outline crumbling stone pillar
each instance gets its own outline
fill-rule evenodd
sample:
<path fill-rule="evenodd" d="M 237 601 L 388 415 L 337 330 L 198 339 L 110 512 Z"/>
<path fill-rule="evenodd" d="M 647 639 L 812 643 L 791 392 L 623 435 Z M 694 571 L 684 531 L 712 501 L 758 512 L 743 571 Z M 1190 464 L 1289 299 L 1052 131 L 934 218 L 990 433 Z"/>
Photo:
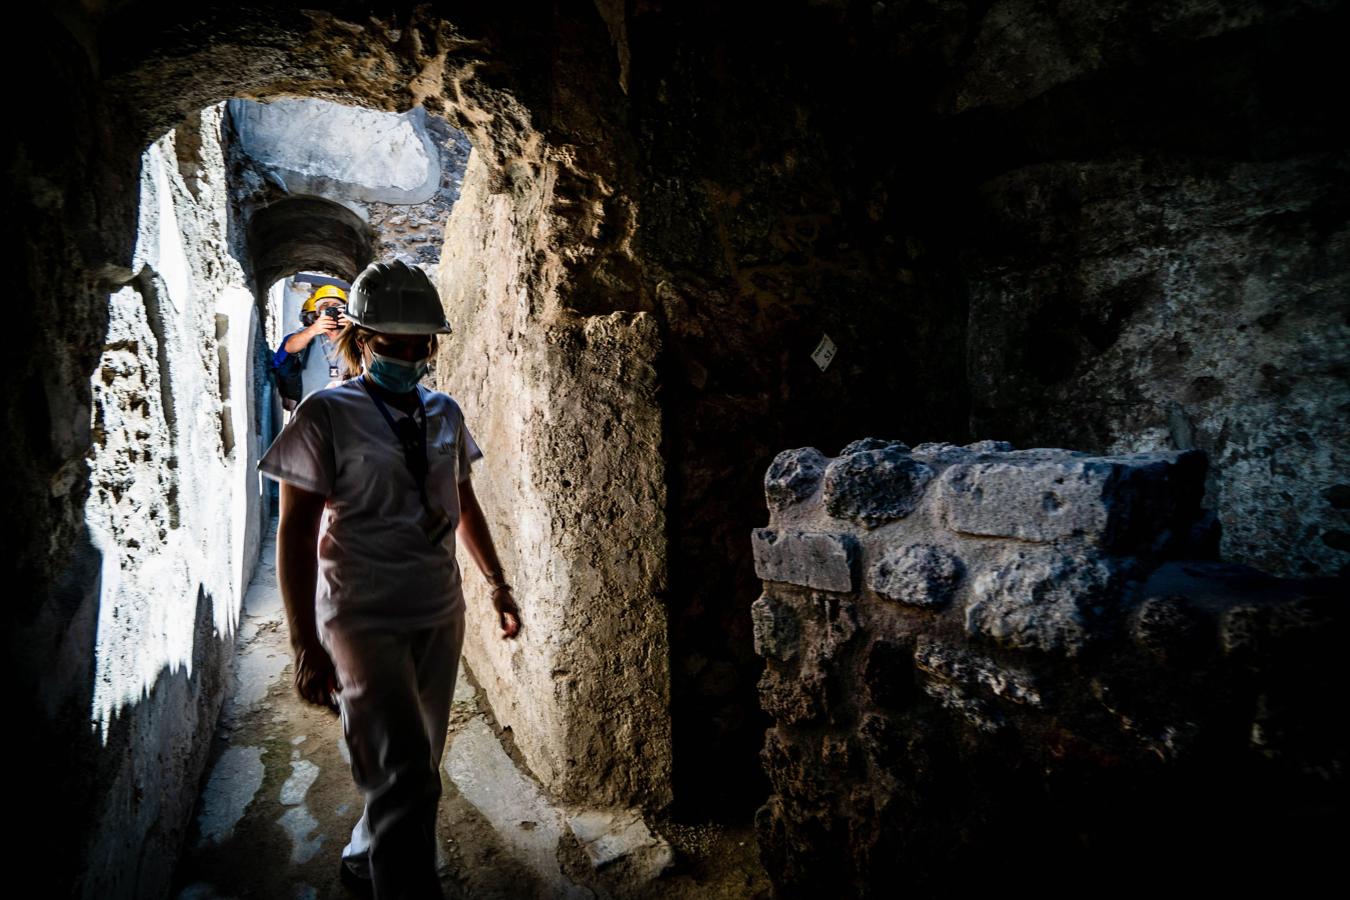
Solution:
<path fill-rule="evenodd" d="M 779 454 L 764 479 L 771 523 L 753 533 L 754 560 L 765 590 L 752 609 L 756 649 L 767 663 L 760 685 L 762 706 L 774 719 L 761 755 L 774 792 L 756 816 L 762 856 L 782 896 L 927 895 L 1011 883 L 1032 867 L 1058 878 L 1089 878 L 1109 889 L 1230 878 L 1234 885 L 1314 876 L 1342 782 L 1345 752 L 1324 712 L 1335 705 L 1331 645 L 1343 614 L 1330 580 L 1293 582 L 1213 560 L 1218 526 L 1200 509 L 1206 458 L 1195 451 L 1100 457 L 1054 449 L 1016 451 L 1004 442 L 918 445 L 868 439 L 849 444 L 832 460 L 811 447 Z M 1208 857 L 1236 852 L 1251 854 L 1220 876 Z"/>
<path fill-rule="evenodd" d="M 474 470 L 474 484 L 522 611 L 522 634 L 514 641 L 502 641 L 485 580 L 461 560 L 469 610 L 464 659 L 531 770 L 557 799 L 572 805 L 660 810 L 672 803 L 667 617 L 661 596 L 666 580 L 665 471 L 656 366 L 662 340 L 652 315 L 622 311 L 584 316 L 560 309 L 541 310 L 557 297 L 538 294 L 533 260 L 554 261 L 559 245 L 540 239 L 529 211 L 546 208 L 552 185 L 544 180 L 519 195 L 491 191 L 491 172 L 476 151 L 467 168 L 462 197 L 451 216 L 441 264 L 441 292 L 456 332 L 441 343 L 437 381 L 458 399 L 485 457 Z"/>

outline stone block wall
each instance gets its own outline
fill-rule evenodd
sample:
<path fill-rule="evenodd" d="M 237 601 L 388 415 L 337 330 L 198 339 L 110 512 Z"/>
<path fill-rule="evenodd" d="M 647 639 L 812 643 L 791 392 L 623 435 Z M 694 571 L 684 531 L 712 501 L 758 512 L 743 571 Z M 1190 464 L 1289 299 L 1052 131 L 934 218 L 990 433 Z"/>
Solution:
<path fill-rule="evenodd" d="M 774 788 L 756 823 L 763 857 L 781 896 L 927 895 L 1018 882 L 1091 883 L 1108 892 L 1160 884 L 1219 887 L 1312 878 L 1323 862 L 1337 797 L 1343 797 L 1345 748 L 1326 716 L 1339 690 L 1332 648 L 1344 616 L 1334 580 L 1285 581 L 1214 559 L 1218 527 L 1200 506 L 1206 475 L 1205 455 L 1192 451 L 1099 456 L 1054 449 L 1015 450 L 1005 442 L 919 445 L 865 438 L 830 458 L 811 448 L 781 452 L 764 478 L 771 522 L 751 536 L 756 566 L 765 588 L 751 610 L 756 650 L 767 664 L 759 686 L 762 706 L 774 720 L 760 756 Z M 1216 854 L 1248 853 L 1242 865 L 1213 866 Z"/>

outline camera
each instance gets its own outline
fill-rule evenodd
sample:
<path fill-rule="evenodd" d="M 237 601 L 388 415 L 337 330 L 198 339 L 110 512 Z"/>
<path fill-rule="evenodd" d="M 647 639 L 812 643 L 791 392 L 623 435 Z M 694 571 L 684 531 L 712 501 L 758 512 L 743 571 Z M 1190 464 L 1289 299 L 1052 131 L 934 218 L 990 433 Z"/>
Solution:
<path fill-rule="evenodd" d="M 322 314 L 334 319 L 338 319 L 345 311 L 345 306 L 329 306 L 322 311 Z"/>

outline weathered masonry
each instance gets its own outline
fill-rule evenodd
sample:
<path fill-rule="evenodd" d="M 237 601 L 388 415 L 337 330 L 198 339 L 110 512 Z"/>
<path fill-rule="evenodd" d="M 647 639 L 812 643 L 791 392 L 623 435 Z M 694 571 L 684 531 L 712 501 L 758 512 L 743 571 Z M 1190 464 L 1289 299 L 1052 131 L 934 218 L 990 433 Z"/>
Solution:
<path fill-rule="evenodd" d="M 659 815 L 749 817 L 767 802 L 763 842 L 785 891 L 834 859 L 860 889 L 877 877 L 917 885 L 986 851 L 1011 860 L 1041 833 L 1057 848 L 1074 847 L 1065 791 L 1125 804 L 1126 784 L 1204 784 L 1236 803 L 1194 760 L 1210 759 L 1265 799 L 1300 786 L 1324 695 L 1275 686 L 1332 658 L 1315 645 L 1323 609 L 1285 580 L 1350 576 L 1350 122 L 1338 91 L 1350 6 L 1345 0 L 685 0 L 512 0 L 470 4 L 30 3 L 17 11 L 11 119 L 4 140 L 4 236 L 11 276 L 0 467 L 7 481 L 5 665 L 32 760 L 14 803 L 38 817 L 25 839 L 62 833 L 72 863 L 54 868 L 51 894 L 160 894 L 183 832 L 226 685 L 241 596 L 267 518 L 251 465 L 275 420 L 262 367 L 278 329 L 268 284 L 301 266 L 348 278 L 368 259 L 402 253 L 433 268 L 456 332 L 435 361 L 435 384 L 459 398 L 486 443 L 481 492 L 528 617 L 526 643 L 506 648 L 475 622 L 467 652 L 521 758 L 559 796 Z M 307 99 L 419 121 L 456 176 L 435 186 L 429 170 L 375 200 L 336 195 L 324 174 L 233 157 L 227 109 Z M 1021 447 L 1072 447 L 1085 457 L 975 447 L 965 462 L 882 447 L 822 459 L 820 519 L 750 540 L 767 519 L 762 476 L 783 448 L 838 449 L 866 433 L 961 445 L 996 436 Z M 765 592 L 803 641 L 793 658 L 762 657 Z M 992 692 L 1017 672 L 1035 680 L 1040 707 Z M 1220 528 L 1183 534 L 1163 520 L 1210 509 Z M 935 585 L 929 607 L 895 600 L 916 571 Z M 1258 650 L 1250 665 L 1231 637 L 1249 606 Z M 1093 852 L 1126 835 L 1125 820 L 1087 833 Z M 1023 486 L 1077 465 L 1049 500 Z M 932 834 L 906 832 L 914 811 L 934 813 Z M 1156 650 L 1138 633 L 1195 636 Z M 824 368 L 811 355 L 827 335 L 836 350 Z M 923 859 L 900 875 L 878 864 Z M 1004 815 L 1021 808 L 1041 831 Z M 872 743 L 902 755 L 874 761 Z"/>
<path fill-rule="evenodd" d="M 897 882 L 925 897 L 953 889 L 995 888 L 1029 866 L 1045 866 L 1066 883 L 1098 883 L 1109 894 L 1168 883 L 1212 890 L 1312 883 L 1327 872 L 1346 758 L 1334 707 L 1344 682 L 1334 652 L 1347 612 L 1333 580 L 1285 580 L 1215 559 L 1217 524 L 1201 507 L 1206 460 L 1196 451 L 1097 456 L 1060 450 L 1015 450 L 1005 442 L 918 445 L 869 439 L 849 444 L 833 460 L 810 448 L 780 453 L 764 479 L 771 522 L 752 537 L 764 591 L 752 608 L 757 650 L 768 662 L 759 686 L 764 707 L 775 719 L 761 755 L 775 791 L 756 819 L 764 860 L 784 896 L 888 896 Z M 1240 867 L 1205 863 L 1231 854 L 1250 855 Z"/>

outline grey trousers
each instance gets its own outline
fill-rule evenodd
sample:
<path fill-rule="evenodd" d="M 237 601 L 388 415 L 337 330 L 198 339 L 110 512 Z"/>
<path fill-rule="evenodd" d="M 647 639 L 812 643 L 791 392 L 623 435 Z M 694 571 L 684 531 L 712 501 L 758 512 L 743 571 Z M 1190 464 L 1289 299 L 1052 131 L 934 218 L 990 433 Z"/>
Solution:
<path fill-rule="evenodd" d="M 365 809 L 343 854 L 344 861 L 356 874 L 372 877 L 376 900 L 418 900 L 442 897 L 436 866 L 436 813 L 441 792 L 440 767 L 464 633 L 464 619 L 462 610 L 450 624 L 416 631 L 350 630 L 331 624 L 321 629 L 321 640 L 333 660 L 341 689 L 338 695 L 344 737 L 350 752 L 353 778 L 365 799 Z"/>

